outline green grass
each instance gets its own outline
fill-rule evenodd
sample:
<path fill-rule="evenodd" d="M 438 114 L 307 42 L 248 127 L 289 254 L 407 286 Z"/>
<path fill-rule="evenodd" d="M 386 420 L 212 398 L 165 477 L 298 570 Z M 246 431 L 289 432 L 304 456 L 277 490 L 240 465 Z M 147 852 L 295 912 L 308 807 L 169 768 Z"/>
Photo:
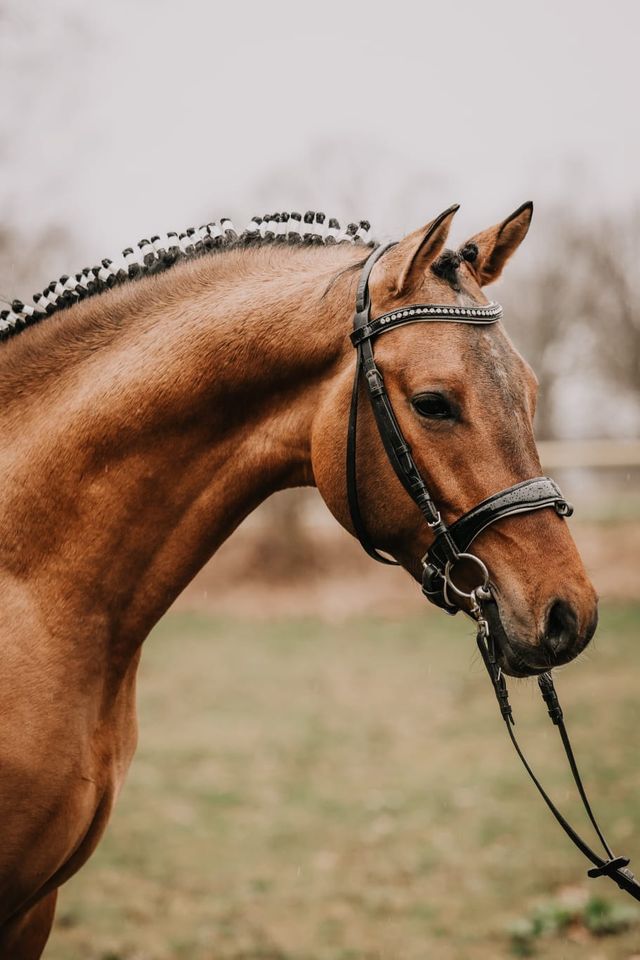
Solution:
<path fill-rule="evenodd" d="M 586 866 L 546 812 L 511 752 L 467 623 L 435 614 L 400 622 L 359 619 L 331 627 L 314 619 L 261 624 L 172 613 L 147 641 L 139 682 L 140 745 L 110 827 L 95 856 L 61 892 L 56 928 L 45 956 L 51 960 L 361 960 L 484 960 L 535 953 L 551 960 L 591 957 L 626 960 L 639 950 L 640 928 L 632 921 L 615 926 L 604 941 L 605 927 L 624 897 L 610 884 L 585 880 Z M 616 850 L 640 856 L 640 697 L 640 605 L 605 609 L 597 641 L 586 658 L 561 672 L 557 684 L 587 784 Z M 545 780 L 565 809 L 582 823 L 555 735 L 533 683 L 512 684 L 519 731 Z M 520 955 L 514 933 L 537 930 L 550 902 L 562 905 L 567 887 L 599 898 L 600 905 L 530 936 Z"/>

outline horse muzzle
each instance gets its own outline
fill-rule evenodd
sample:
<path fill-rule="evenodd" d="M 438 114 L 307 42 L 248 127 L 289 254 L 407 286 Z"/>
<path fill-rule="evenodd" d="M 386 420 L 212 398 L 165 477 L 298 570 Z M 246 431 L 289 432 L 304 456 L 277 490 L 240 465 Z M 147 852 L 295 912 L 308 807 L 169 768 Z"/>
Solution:
<path fill-rule="evenodd" d="M 507 675 L 518 677 L 536 676 L 569 662 L 577 657 L 586 647 L 594 634 L 597 624 L 597 608 L 596 604 L 585 625 L 581 625 L 577 611 L 569 601 L 561 598 L 554 599 L 549 605 L 539 630 L 532 623 L 529 635 L 522 625 L 511 621 L 509 614 L 501 608 L 500 602 L 493 597 L 482 606 L 494 642 L 499 665 Z"/>

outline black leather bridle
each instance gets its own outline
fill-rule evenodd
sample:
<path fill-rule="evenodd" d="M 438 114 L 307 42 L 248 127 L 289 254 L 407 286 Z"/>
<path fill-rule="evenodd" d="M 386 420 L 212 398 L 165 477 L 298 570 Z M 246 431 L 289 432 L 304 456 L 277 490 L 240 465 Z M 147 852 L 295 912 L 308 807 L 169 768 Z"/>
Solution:
<path fill-rule="evenodd" d="M 430 601 L 452 612 L 457 612 L 459 605 L 449 601 L 445 570 L 466 553 L 474 539 L 488 526 L 510 515 L 552 507 L 561 515 L 569 516 L 572 510 L 554 481 L 547 477 L 536 477 L 517 484 L 486 499 L 450 525 L 445 524 L 413 459 L 410 447 L 402 433 L 374 358 L 373 340 L 386 332 L 410 323 L 443 322 L 490 325 L 502 318 L 502 308 L 496 303 L 472 308 L 430 304 L 413 304 L 371 319 L 370 312 L 369 278 L 374 265 L 394 243 L 390 242 L 374 249 L 364 266 L 358 283 L 352 340 L 357 356 L 350 411 L 347 448 L 347 489 L 350 514 L 357 537 L 368 554 L 380 562 L 390 564 L 397 563 L 379 552 L 372 542 L 360 511 L 356 473 L 356 450 L 358 399 L 361 381 L 365 382 L 378 428 L 386 453 L 400 482 L 419 508 L 435 538 L 423 560 L 423 592 Z"/>
<path fill-rule="evenodd" d="M 374 265 L 394 243 L 390 242 L 374 249 L 364 265 L 359 279 L 351 340 L 356 350 L 356 364 L 348 425 L 346 473 L 348 502 L 353 528 L 365 551 L 380 563 L 393 564 L 397 562 L 381 553 L 373 543 L 360 510 L 357 481 L 357 421 L 359 393 L 364 382 L 386 454 L 401 484 L 418 507 L 435 538 L 422 559 L 422 591 L 429 601 L 454 614 L 463 608 L 476 622 L 478 647 L 492 683 L 509 736 L 520 759 L 548 808 L 571 840 L 593 865 L 588 877 L 608 876 L 636 899 L 640 901 L 640 885 L 628 868 L 629 858 L 614 856 L 595 819 L 584 789 L 564 723 L 563 716 L 550 672 L 538 676 L 538 683 L 552 721 L 557 727 L 584 808 L 606 852 L 606 858 L 596 854 L 560 813 L 538 780 L 522 751 L 513 732 L 514 720 L 504 675 L 497 662 L 496 642 L 490 633 L 482 604 L 492 598 L 488 568 L 469 548 L 477 536 L 490 525 L 509 516 L 552 507 L 560 516 L 570 516 L 573 511 L 554 481 L 545 476 L 525 480 L 485 499 L 451 524 L 445 523 L 413 458 L 411 449 L 401 430 L 374 357 L 373 342 L 379 336 L 397 327 L 412 323 L 443 322 L 489 325 L 501 319 L 503 310 L 495 301 L 483 306 L 465 307 L 434 304 L 410 304 L 372 319 L 369 289 L 369 279 Z M 480 583 L 472 589 L 464 590 L 452 580 L 453 568 L 460 559 L 477 568 Z"/>

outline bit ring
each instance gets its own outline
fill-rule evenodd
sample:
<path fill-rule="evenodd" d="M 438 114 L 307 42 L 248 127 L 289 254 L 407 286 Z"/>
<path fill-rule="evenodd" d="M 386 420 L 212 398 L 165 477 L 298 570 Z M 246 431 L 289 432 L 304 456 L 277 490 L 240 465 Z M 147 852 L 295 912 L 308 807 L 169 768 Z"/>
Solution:
<path fill-rule="evenodd" d="M 446 602 L 451 606 L 455 605 L 451 601 L 449 595 L 450 589 L 457 599 L 465 600 L 472 599 L 476 594 L 481 598 L 486 598 L 488 593 L 489 573 L 486 565 L 480 558 L 473 554 L 467 553 L 460 553 L 455 561 L 447 561 L 444 571 L 443 578 L 443 591 Z M 455 565 L 460 560 L 465 560 L 470 561 L 476 564 L 478 568 L 482 578 L 480 583 L 468 592 L 461 589 L 454 583 L 451 577 L 452 572 Z"/>

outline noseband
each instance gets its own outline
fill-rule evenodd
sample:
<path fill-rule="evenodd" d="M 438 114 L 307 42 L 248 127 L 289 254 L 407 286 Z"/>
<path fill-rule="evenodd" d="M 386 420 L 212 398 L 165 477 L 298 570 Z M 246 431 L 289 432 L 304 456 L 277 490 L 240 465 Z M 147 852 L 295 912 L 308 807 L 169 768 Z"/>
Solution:
<path fill-rule="evenodd" d="M 411 449 L 400 428 L 374 356 L 373 341 L 386 332 L 410 323 L 447 322 L 489 326 L 502 318 L 502 307 L 494 302 L 481 306 L 467 307 L 433 304 L 412 304 L 372 319 L 369 289 L 369 278 L 374 265 L 394 243 L 390 242 L 374 249 L 364 265 L 359 279 L 351 340 L 356 350 L 356 363 L 348 425 L 346 474 L 348 502 L 353 528 L 362 546 L 371 557 L 384 564 L 398 564 L 378 550 L 372 541 L 360 510 L 357 482 L 357 420 L 360 385 L 364 382 L 385 452 L 401 484 L 419 509 L 434 538 L 422 560 L 422 591 L 429 601 L 453 614 L 462 608 L 461 601 L 467 604 L 467 612 L 477 623 L 477 644 L 492 684 L 512 744 L 547 807 L 573 843 L 594 866 L 588 872 L 589 877 L 607 876 L 636 900 L 640 900 L 640 885 L 628 868 L 629 858 L 614 856 L 593 815 L 576 763 L 550 672 L 538 676 L 538 683 L 551 720 L 557 728 L 584 808 L 606 853 L 606 858 L 597 854 L 569 824 L 548 795 L 527 760 L 513 732 L 514 720 L 505 678 L 498 664 L 495 640 L 490 634 L 482 604 L 492 598 L 489 572 L 483 561 L 469 550 L 477 536 L 493 523 L 510 516 L 552 507 L 562 517 L 570 516 L 573 510 L 554 481 L 545 476 L 525 480 L 488 497 L 450 524 L 445 523 L 413 458 Z M 477 586 L 467 591 L 456 585 L 452 577 L 455 566 L 461 559 L 476 566 L 479 577 Z"/>

